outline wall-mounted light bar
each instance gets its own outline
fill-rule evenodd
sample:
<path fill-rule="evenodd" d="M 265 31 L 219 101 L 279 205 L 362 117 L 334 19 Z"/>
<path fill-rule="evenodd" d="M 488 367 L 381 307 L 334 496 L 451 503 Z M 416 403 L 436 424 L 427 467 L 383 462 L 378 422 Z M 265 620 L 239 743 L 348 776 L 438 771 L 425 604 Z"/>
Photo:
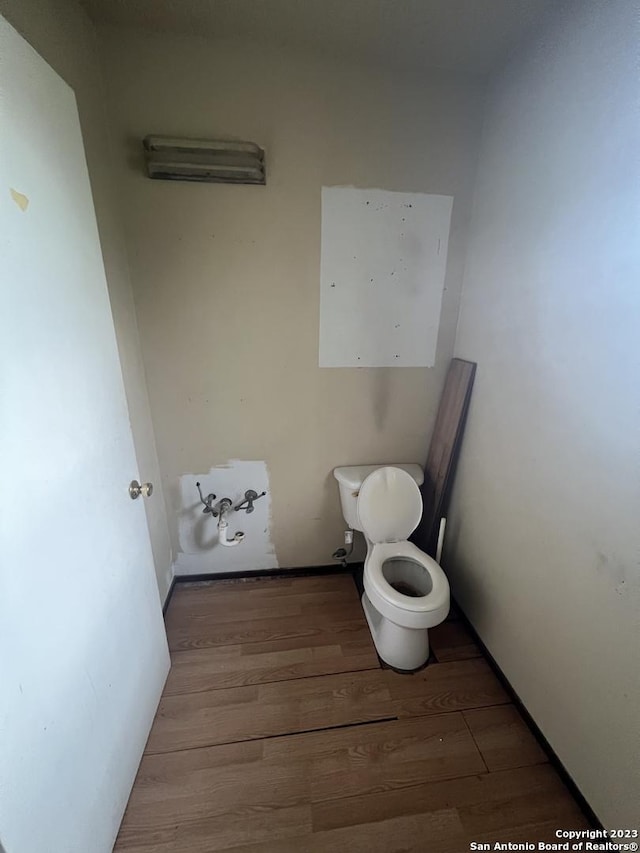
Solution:
<path fill-rule="evenodd" d="M 153 179 L 187 181 L 251 184 L 266 184 L 264 152 L 258 145 L 250 142 L 219 141 L 152 136 L 146 136 L 143 141 L 148 176 Z"/>

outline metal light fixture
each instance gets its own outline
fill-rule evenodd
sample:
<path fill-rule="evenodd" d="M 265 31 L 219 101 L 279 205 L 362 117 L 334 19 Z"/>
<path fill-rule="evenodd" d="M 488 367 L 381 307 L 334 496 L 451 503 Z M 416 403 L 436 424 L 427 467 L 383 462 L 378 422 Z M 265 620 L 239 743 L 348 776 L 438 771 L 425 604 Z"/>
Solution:
<path fill-rule="evenodd" d="M 246 142 L 189 139 L 155 136 L 146 136 L 143 141 L 148 176 L 153 179 L 206 182 L 253 184 L 266 184 L 264 152 L 257 144 Z"/>

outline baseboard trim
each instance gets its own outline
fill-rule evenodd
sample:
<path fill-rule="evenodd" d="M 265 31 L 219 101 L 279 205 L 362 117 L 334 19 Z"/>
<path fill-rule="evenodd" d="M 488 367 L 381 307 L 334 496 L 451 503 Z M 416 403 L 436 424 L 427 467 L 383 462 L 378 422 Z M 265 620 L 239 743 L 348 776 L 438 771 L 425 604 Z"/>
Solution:
<path fill-rule="evenodd" d="M 452 599 L 454 605 L 463 622 L 482 651 L 485 658 L 496 676 L 510 697 L 528 727 L 547 756 L 550 762 L 575 800 L 580 809 L 595 829 L 605 829 L 573 779 L 549 743 L 504 673 L 478 634 L 471 622 L 457 602 Z"/>
<path fill-rule="evenodd" d="M 349 574 L 362 564 L 354 563 L 345 567 L 331 564 L 305 567 L 297 567 L 231 572 L 182 575 L 174 576 L 172 587 L 176 584 L 183 583 L 205 582 L 219 580 L 227 580 L 251 578 L 303 577 L 320 575 Z"/>
<path fill-rule="evenodd" d="M 177 579 L 175 575 L 172 578 L 169 588 L 166 595 L 162 609 L 163 616 L 165 616 L 173 594 Z"/>

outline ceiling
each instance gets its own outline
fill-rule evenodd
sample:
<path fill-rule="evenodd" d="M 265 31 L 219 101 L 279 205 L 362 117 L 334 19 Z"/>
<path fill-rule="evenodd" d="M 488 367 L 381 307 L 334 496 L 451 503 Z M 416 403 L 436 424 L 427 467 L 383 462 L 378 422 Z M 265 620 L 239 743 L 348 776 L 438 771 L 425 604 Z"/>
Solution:
<path fill-rule="evenodd" d="M 80 0 L 95 22 L 173 33 L 196 34 L 213 38 L 242 38 L 280 47 L 310 50 L 355 61 L 420 71 L 435 68 L 481 75 L 490 73 L 500 67 L 510 52 L 559 0 Z"/>

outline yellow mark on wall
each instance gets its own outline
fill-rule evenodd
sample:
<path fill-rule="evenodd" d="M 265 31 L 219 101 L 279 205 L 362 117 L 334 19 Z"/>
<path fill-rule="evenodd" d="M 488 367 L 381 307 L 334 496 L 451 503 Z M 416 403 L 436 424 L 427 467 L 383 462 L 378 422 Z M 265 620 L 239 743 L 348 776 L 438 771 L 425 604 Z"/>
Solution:
<path fill-rule="evenodd" d="M 24 212 L 27 208 L 29 204 L 29 199 L 27 196 L 11 187 L 10 189 L 10 193 L 13 200 L 20 208 Z"/>

